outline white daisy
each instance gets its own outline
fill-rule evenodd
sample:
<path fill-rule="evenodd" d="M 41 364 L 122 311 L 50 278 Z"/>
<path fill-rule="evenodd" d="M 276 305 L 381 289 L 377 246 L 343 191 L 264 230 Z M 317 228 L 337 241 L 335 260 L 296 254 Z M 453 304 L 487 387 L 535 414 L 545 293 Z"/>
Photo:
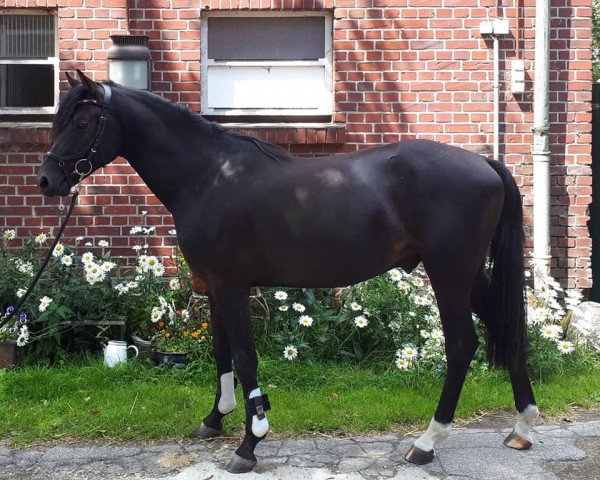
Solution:
<path fill-rule="evenodd" d="M 18 265 L 18 270 L 22 273 L 32 276 L 33 276 L 33 264 L 30 262 L 20 262 Z"/>
<path fill-rule="evenodd" d="M 399 272 L 401 271 L 397 269 L 393 269 L 388 272 L 388 274 L 393 282 L 397 282 L 401 280 L 402 278 L 402 272 Z"/>
<path fill-rule="evenodd" d="M 3 235 L 5 239 L 10 240 L 15 238 L 16 236 L 16 232 L 14 229 L 5 230 Z"/>
<path fill-rule="evenodd" d="M 53 302 L 53 299 L 47 296 L 45 296 L 40 299 L 40 303 L 38 309 L 40 312 L 44 312 L 50 304 L 51 303 Z"/>
<path fill-rule="evenodd" d="M 404 358 L 398 357 L 395 362 L 397 368 L 403 370 L 407 370 L 411 365 L 410 361 Z"/>
<path fill-rule="evenodd" d="M 188 310 L 187 309 L 183 309 L 182 311 L 181 309 L 181 314 L 180 314 L 183 321 L 187 321 L 190 317 L 190 314 Z"/>
<path fill-rule="evenodd" d="M 313 318 L 307 315 L 301 315 L 299 319 L 299 324 L 302 326 L 308 327 L 312 326 L 314 320 L 313 319 Z"/>
<path fill-rule="evenodd" d="M 559 351 L 563 354 L 568 354 L 572 352 L 575 348 L 574 344 L 572 342 L 566 341 L 558 341 L 557 343 L 557 347 Z"/>
<path fill-rule="evenodd" d="M 422 338 L 427 339 L 431 337 L 430 332 L 429 332 L 426 330 L 422 329 L 421 331 L 420 329 L 420 334 Z"/>
<path fill-rule="evenodd" d="M 164 316 L 165 312 L 162 308 L 158 307 L 154 307 L 151 312 L 151 322 L 156 323 Z"/>
<path fill-rule="evenodd" d="M 401 292 L 406 294 L 407 293 L 410 291 L 410 286 L 407 281 L 402 280 L 397 283 L 398 288 Z"/>
<path fill-rule="evenodd" d="M 92 247 L 93 245 L 94 244 L 90 241 L 86 242 L 84 245 L 87 247 Z"/>
<path fill-rule="evenodd" d="M 280 305 L 278 308 L 279 310 L 283 312 L 287 312 L 289 309 L 288 305 L 283 304 L 285 305 Z"/>
<path fill-rule="evenodd" d="M 41 245 L 43 245 L 47 240 L 47 236 L 45 233 L 41 233 L 34 237 L 34 239 L 36 244 Z"/>
<path fill-rule="evenodd" d="M 401 351 L 401 358 L 404 358 L 410 361 L 411 360 L 417 356 L 418 356 L 418 349 L 417 349 L 411 345 L 406 345 Z"/>
<path fill-rule="evenodd" d="M 19 347 L 22 347 L 26 345 L 28 341 L 29 337 L 29 335 L 19 335 L 16 341 L 16 345 Z"/>
<path fill-rule="evenodd" d="M 417 287 L 423 287 L 424 285 L 424 281 L 419 277 L 410 277 L 411 279 L 412 284 Z"/>
<path fill-rule="evenodd" d="M 109 246 L 109 242 L 105 240 L 101 240 L 98 242 L 98 246 L 104 248 Z"/>
<path fill-rule="evenodd" d="M 169 288 L 172 290 L 178 290 L 182 287 L 178 278 L 172 278 L 169 282 Z"/>
<path fill-rule="evenodd" d="M 352 302 L 350 305 L 350 309 L 353 311 L 358 311 L 362 310 L 362 306 L 356 302 Z"/>
<path fill-rule="evenodd" d="M 164 265 L 160 264 L 155 265 L 153 269 L 152 270 L 153 274 L 157 277 L 161 277 L 163 276 L 165 272 L 165 268 Z"/>
<path fill-rule="evenodd" d="M 296 311 L 300 313 L 303 313 L 306 309 L 307 308 L 303 305 L 299 303 L 293 303 L 292 308 Z"/>
<path fill-rule="evenodd" d="M 129 288 L 124 283 L 116 284 L 114 288 L 118 291 L 119 296 L 124 294 L 128 292 L 129 290 Z"/>
<path fill-rule="evenodd" d="M 368 320 L 364 315 L 360 315 L 360 316 L 355 317 L 354 322 L 355 326 L 362 329 L 368 326 Z"/>
<path fill-rule="evenodd" d="M 133 289 L 138 288 L 139 284 L 137 281 L 132 281 L 128 282 L 127 285 L 126 285 L 128 289 Z"/>
<path fill-rule="evenodd" d="M 65 250 L 64 246 L 60 243 L 58 243 L 55 247 L 52 253 L 53 256 L 55 257 L 59 257 L 64 254 Z"/>
<path fill-rule="evenodd" d="M 414 295 L 413 299 L 414 303 L 418 306 L 424 306 L 428 304 L 429 303 L 427 298 L 424 296 L 418 295 Z"/>
<path fill-rule="evenodd" d="M 287 345 L 289 346 L 286 346 L 283 352 L 283 355 L 285 359 L 290 360 L 290 361 L 295 359 L 298 355 L 298 351 L 296 347 L 292 345 Z"/>
<path fill-rule="evenodd" d="M 544 338 L 558 340 L 562 334 L 563 330 L 561 326 L 557 325 L 544 325 L 540 328 L 541 334 Z"/>
<path fill-rule="evenodd" d="M 142 246 L 140 245 L 136 245 L 132 247 L 133 250 L 137 252 L 139 252 L 142 248 Z"/>
<path fill-rule="evenodd" d="M 27 290 L 23 288 L 19 288 L 16 292 L 17 299 L 18 298 L 22 298 L 25 294 Z"/>
<path fill-rule="evenodd" d="M 81 260 L 83 264 L 89 263 L 94 261 L 94 256 L 92 252 L 86 252 L 82 255 Z"/>
<path fill-rule="evenodd" d="M 134 227 L 130 229 L 130 234 L 133 235 L 137 234 L 142 233 L 143 229 L 141 228 L 143 227 L 137 226 Z"/>
<path fill-rule="evenodd" d="M 69 255 L 63 255 L 61 258 L 61 264 L 65 266 L 71 266 L 73 263 L 73 257 Z"/>
<path fill-rule="evenodd" d="M 444 335 L 442 330 L 441 329 L 434 328 L 431 332 L 431 338 L 435 340 L 440 341 L 444 340 Z"/>
<path fill-rule="evenodd" d="M 108 262 L 104 262 L 101 266 L 101 269 L 105 272 L 109 272 L 114 268 L 116 267 L 116 264 L 112 262 L 106 261 Z"/>
<path fill-rule="evenodd" d="M 284 291 L 279 290 L 274 293 L 274 297 L 276 300 L 283 301 L 287 300 L 288 296 L 288 294 Z"/>

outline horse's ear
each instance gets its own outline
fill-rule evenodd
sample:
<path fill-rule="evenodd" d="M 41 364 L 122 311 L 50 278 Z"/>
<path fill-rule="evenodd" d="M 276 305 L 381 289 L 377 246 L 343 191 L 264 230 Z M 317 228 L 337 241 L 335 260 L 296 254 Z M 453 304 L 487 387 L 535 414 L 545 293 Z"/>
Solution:
<path fill-rule="evenodd" d="M 67 80 L 70 85 L 72 88 L 77 86 L 78 85 L 82 84 L 81 83 L 80 81 L 74 78 L 67 72 L 66 73 Z"/>
<path fill-rule="evenodd" d="M 98 99 L 102 101 L 104 94 L 104 90 L 100 84 L 92 80 L 86 76 L 78 68 L 77 73 L 82 83 L 91 94 Z"/>

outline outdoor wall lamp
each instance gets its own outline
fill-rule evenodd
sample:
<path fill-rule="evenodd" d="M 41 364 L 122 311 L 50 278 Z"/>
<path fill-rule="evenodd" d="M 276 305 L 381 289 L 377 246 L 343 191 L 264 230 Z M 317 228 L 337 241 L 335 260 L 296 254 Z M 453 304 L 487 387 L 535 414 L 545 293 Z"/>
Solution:
<path fill-rule="evenodd" d="M 111 35 L 110 37 L 113 42 L 113 46 L 109 48 L 107 54 L 109 79 L 117 83 L 130 87 L 148 90 L 150 86 L 150 51 L 147 45 L 148 37 L 144 35 Z"/>

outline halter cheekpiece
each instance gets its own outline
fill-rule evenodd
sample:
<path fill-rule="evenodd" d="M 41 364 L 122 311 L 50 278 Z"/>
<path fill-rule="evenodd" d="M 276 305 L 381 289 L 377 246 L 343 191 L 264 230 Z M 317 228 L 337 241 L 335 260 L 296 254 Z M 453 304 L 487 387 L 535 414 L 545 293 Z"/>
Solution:
<path fill-rule="evenodd" d="M 103 100 L 89 99 L 83 99 L 77 102 L 77 105 L 91 105 L 99 107 L 101 109 L 94 138 L 86 148 L 76 153 L 69 155 L 59 155 L 51 151 L 47 152 L 47 157 L 56 160 L 72 190 L 75 186 L 74 182 L 70 179 L 73 173 L 79 175 L 79 182 L 91 174 L 93 167 L 91 160 L 98 150 L 105 127 L 107 119 L 107 112 L 110 101 L 112 95 L 112 91 L 109 85 L 102 84 L 104 91 Z M 65 164 L 69 161 L 77 160 L 72 172 L 67 171 Z"/>

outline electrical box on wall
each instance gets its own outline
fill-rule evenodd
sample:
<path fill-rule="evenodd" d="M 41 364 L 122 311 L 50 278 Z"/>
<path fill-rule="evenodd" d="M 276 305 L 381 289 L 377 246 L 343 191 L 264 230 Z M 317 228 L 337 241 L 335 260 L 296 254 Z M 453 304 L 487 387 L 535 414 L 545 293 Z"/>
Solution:
<path fill-rule="evenodd" d="M 483 35 L 505 35 L 509 34 L 509 23 L 508 19 L 499 18 L 497 19 L 484 21 L 480 23 L 480 33 Z"/>
<path fill-rule="evenodd" d="M 511 63 L 511 90 L 513 94 L 520 94 L 525 92 L 525 64 L 524 60 L 514 59 Z"/>

